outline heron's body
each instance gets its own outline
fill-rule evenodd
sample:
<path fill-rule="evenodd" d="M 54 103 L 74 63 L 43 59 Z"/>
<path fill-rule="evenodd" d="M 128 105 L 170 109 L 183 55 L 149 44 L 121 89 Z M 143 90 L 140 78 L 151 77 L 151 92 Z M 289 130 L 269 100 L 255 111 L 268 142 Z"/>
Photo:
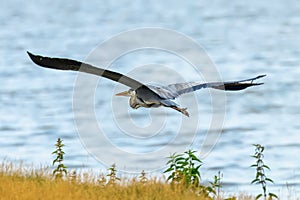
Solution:
<path fill-rule="evenodd" d="M 167 86 L 162 86 L 146 85 L 126 76 L 119 73 L 104 69 L 95 67 L 91 65 L 77 61 L 69 59 L 61 58 L 53 58 L 34 55 L 29 52 L 28 53 L 33 62 L 43 67 L 61 70 L 70 70 L 83 72 L 103 77 L 123 84 L 131 88 L 127 91 L 115 95 L 120 96 L 130 96 L 129 105 L 134 109 L 138 109 L 140 107 L 150 108 L 154 108 L 162 106 L 171 108 L 176 110 L 187 116 L 190 116 L 186 108 L 180 108 L 173 100 L 179 96 L 183 94 L 195 91 L 204 88 L 212 88 L 222 90 L 229 90 L 233 91 L 242 90 L 248 87 L 264 84 L 262 83 L 253 83 L 254 80 L 264 77 L 266 75 L 261 75 L 254 78 L 237 81 L 223 82 L 201 83 L 194 82 L 182 83 L 171 84 Z"/>
<path fill-rule="evenodd" d="M 177 104 L 173 101 L 169 99 L 163 99 L 162 97 L 158 96 L 152 96 L 150 93 L 150 98 L 145 98 L 145 96 L 144 94 L 142 98 L 133 90 L 131 89 L 128 91 L 123 92 L 115 95 L 120 96 L 128 96 L 130 97 L 129 101 L 129 105 L 134 109 L 137 109 L 141 107 L 150 108 L 156 108 L 161 106 L 168 107 L 172 108 L 180 112 L 181 112 L 187 116 L 189 116 L 188 111 L 187 113 L 186 108 L 179 108 Z M 153 86 L 149 85 L 146 85 L 150 88 L 155 91 L 154 88 L 155 87 L 155 89 L 159 89 L 161 88 Z"/>
<path fill-rule="evenodd" d="M 144 100 L 142 98 L 138 97 L 136 93 L 134 92 L 136 91 L 132 91 L 132 96 L 131 94 L 129 102 L 130 106 L 134 109 L 137 109 L 141 107 L 149 108 L 153 107 L 157 107 L 161 106 L 161 105 L 159 101 L 152 101 L 154 100 L 150 101 Z"/>

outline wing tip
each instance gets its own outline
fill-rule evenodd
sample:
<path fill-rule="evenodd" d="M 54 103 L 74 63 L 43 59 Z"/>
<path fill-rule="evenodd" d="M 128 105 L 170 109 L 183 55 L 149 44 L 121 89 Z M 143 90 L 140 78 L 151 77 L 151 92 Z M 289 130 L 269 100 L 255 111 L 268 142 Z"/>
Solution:
<path fill-rule="evenodd" d="M 260 75 L 255 78 L 256 79 L 262 78 L 268 75 L 264 74 L 262 75 Z"/>
<path fill-rule="evenodd" d="M 34 57 L 34 54 L 30 53 L 32 52 L 27 51 L 27 53 L 32 60 L 32 57 Z"/>
<path fill-rule="evenodd" d="M 36 64 L 40 65 L 40 63 L 38 61 L 42 59 L 39 59 L 40 56 L 35 55 L 32 53 L 28 51 L 27 52 L 27 53 L 32 61 Z"/>
<path fill-rule="evenodd" d="M 29 51 L 26 51 L 30 58 L 33 58 L 37 56 L 37 55 L 34 54 Z"/>
<path fill-rule="evenodd" d="M 252 83 L 252 81 L 262 78 L 268 75 L 264 74 L 262 75 L 260 75 L 255 78 L 251 81 L 251 84 L 253 84 L 253 86 L 263 85 L 265 83 Z"/>
<path fill-rule="evenodd" d="M 252 83 L 252 87 L 253 86 L 263 85 L 265 83 Z"/>

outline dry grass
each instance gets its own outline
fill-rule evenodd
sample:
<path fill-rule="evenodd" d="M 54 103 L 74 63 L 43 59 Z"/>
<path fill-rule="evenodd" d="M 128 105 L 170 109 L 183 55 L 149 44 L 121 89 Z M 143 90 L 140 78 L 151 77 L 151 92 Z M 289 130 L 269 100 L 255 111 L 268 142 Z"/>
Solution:
<path fill-rule="evenodd" d="M 37 170 L 19 165 L 15 165 L 11 163 L 5 163 L 4 161 L 0 167 L 0 199 L 47 199 L 61 199 L 65 200 L 88 199 L 121 199 L 128 199 L 132 200 L 137 199 L 161 199 L 166 200 L 170 199 L 174 200 L 189 199 L 210 199 L 190 189 L 188 189 L 182 185 L 172 185 L 157 179 L 151 179 L 144 183 L 143 183 L 138 179 L 123 179 L 119 182 L 114 184 L 108 184 L 107 180 L 101 182 L 101 177 L 106 179 L 107 175 L 97 175 L 91 171 L 87 173 L 80 173 L 81 175 L 70 176 L 64 180 L 58 179 L 56 181 L 49 168 L 41 168 Z M 230 199 L 251 200 L 255 199 L 254 196 L 248 195 L 244 193 L 234 195 L 238 198 L 232 198 Z M 225 199 L 223 196 L 219 199 Z"/>
<path fill-rule="evenodd" d="M 151 180 L 144 183 L 139 182 L 138 180 L 132 179 L 120 184 L 105 185 L 96 182 L 92 175 L 86 175 L 81 178 L 77 176 L 75 181 L 74 179 L 62 180 L 55 180 L 48 169 L 38 170 L 25 170 L 20 166 L 14 166 L 11 164 L 2 164 L 0 171 L 0 189 L 1 199 L 62 199 L 66 200 L 70 199 L 74 200 L 75 199 L 167 199 L 208 199 L 203 196 L 194 194 L 196 193 L 179 185 L 175 187 L 157 180 Z"/>

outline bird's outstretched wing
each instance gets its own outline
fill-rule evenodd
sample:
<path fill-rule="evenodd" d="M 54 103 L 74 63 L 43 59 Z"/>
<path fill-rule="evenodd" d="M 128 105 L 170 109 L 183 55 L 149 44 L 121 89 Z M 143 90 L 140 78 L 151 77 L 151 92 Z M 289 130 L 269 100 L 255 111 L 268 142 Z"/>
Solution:
<path fill-rule="evenodd" d="M 221 82 L 201 83 L 192 82 L 182 83 L 171 84 L 167 86 L 147 86 L 149 87 L 163 98 L 168 99 L 174 99 L 179 96 L 183 94 L 193 92 L 200 89 L 207 88 L 212 88 L 222 90 L 231 91 L 235 91 L 242 90 L 249 87 L 264 84 L 262 83 L 253 83 L 254 79 L 255 80 L 263 77 L 267 75 L 259 75 L 258 77 L 237 81 Z"/>
<path fill-rule="evenodd" d="M 148 87 L 143 84 L 129 77 L 119 73 L 104 69 L 92 66 L 92 65 L 81 62 L 74 60 L 62 58 L 57 58 L 45 57 L 37 55 L 35 55 L 29 52 L 27 52 L 29 56 L 34 63 L 38 65 L 46 68 L 50 68 L 60 70 L 67 70 L 78 71 L 104 77 L 109 79 L 123 84 L 135 90 L 146 87 Z"/>

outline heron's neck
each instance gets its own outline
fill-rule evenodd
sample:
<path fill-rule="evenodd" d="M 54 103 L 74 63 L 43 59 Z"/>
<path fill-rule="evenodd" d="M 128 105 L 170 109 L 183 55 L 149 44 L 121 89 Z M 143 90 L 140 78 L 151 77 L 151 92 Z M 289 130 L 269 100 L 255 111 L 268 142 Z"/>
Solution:
<path fill-rule="evenodd" d="M 142 106 L 143 102 L 140 101 L 135 94 L 131 96 L 129 101 L 130 105 L 133 109 L 136 109 Z"/>

